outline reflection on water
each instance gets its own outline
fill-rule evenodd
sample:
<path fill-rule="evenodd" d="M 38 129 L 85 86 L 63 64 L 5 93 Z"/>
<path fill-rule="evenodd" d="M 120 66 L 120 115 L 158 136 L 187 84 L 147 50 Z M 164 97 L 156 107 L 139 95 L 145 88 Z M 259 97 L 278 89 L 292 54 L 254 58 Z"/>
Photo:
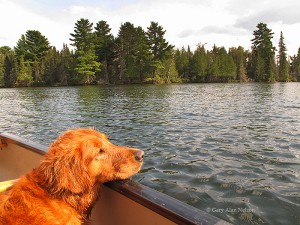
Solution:
<path fill-rule="evenodd" d="M 111 140 L 117 144 L 131 146 L 145 150 L 146 156 L 143 170 L 134 179 L 139 182 L 175 197 L 219 217 L 236 224 L 300 224 L 300 180 L 299 176 L 300 166 L 300 83 L 279 84 L 194 84 L 159 86 L 148 85 L 103 87 L 99 86 L 46 88 L 0 89 L 0 130 L 10 132 L 43 144 L 47 145 L 56 138 L 58 134 L 71 127 L 94 127 L 108 134 Z"/>

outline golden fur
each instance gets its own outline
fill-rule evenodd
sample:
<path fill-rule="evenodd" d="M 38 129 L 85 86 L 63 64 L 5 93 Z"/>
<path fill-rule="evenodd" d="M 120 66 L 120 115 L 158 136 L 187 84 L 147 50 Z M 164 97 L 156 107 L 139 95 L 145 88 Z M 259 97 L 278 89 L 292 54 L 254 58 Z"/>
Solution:
<path fill-rule="evenodd" d="M 116 146 L 109 141 L 106 135 L 92 129 L 77 129 L 67 131 L 51 144 L 48 152 L 39 166 L 19 179 L 19 180 L 8 193 L 0 195 L 0 225 L 10 225 L 14 224 L 19 225 L 48 225 L 52 224 L 63 225 L 78 225 L 84 222 L 98 196 L 99 189 L 102 183 L 114 180 L 125 179 L 133 175 L 139 171 L 142 165 L 143 159 L 143 151 L 126 147 Z"/>

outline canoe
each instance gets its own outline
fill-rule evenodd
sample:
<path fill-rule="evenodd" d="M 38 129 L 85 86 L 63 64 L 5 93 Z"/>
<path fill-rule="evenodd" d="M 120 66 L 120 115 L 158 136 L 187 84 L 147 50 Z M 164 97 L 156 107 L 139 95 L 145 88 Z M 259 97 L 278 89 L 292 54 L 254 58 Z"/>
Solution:
<path fill-rule="evenodd" d="M 229 223 L 216 217 L 157 191 L 131 180 L 112 182 L 104 184 L 101 189 L 101 196 L 94 208 L 90 220 L 91 225 L 156 225 L 192 224 L 203 225 L 229 225 Z M 38 165 L 44 155 L 47 151 L 47 147 L 23 138 L 7 133 L 0 133 L 0 188 L 8 190 L 15 180 Z M 11 183 L 9 180 L 13 180 Z"/>

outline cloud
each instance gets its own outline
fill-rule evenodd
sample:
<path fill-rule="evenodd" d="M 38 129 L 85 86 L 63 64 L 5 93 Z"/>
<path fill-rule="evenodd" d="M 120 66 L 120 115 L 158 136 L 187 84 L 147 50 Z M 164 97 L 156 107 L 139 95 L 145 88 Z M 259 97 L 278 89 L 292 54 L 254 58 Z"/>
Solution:
<path fill-rule="evenodd" d="M 83 6 L 72 5 L 74 6 L 70 6 L 68 9 L 64 10 L 66 12 L 72 15 L 76 15 L 84 13 L 87 13 L 88 12 L 88 8 Z"/>
<path fill-rule="evenodd" d="M 234 26 L 239 28 L 243 28 L 249 31 L 253 31 L 258 23 L 262 22 L 269 24 L 279 23 L 285 25 L 291 25 L 295 24 L 300 23 L 300 15 L 299 11 L 300 5 L 300 1 L 294 0 L 260 0 L 244 1 L 241 5 L 239 0 L 230 0 L 228 4 L 225 8 L 230 14 L 236 15 L 236 21 Z"/>
<path fill-rule="evenodd" d="M 181 38 L 186 38 L 192 36 L 196 34 L 195 30 L 189 29 L 186 29 L 182 30 L 182 31 L 178 33 L 178 37 Z"/>
<path fill-rule="evenodd" d="M 299 35 L 300 15 L 297 11 L 300 7 L 300 0 L 254 0 L 250 1 L 230 0 L 213 0 L 209 1 L 205 0 L 154 0 L 150 1 L 146 0 L 105 0 L 101 1 L 93 0 L 60 0 L 59 2 L 47 0 L 41 1 L 27 0 L 29 1 L 17 0 L 0 0 L 0 26 L 2 31 L 0 39 L 0 46 L 5 45 L 14 46 L 21 35 L 30 29 L 34 29 L 38 30 L 49 39 L 50 43 L 60 49 L 63 43 L 69 44 L 70 33 L 74 33 L 74 28 L 76 21 L 82 18 L 88 19 L 95 24 L 101 20 L 105 20 L 110 25 L 113 35 L 117 36 L 121 23 L 130 22 L 136 26 L 140 26 L 145 30 L 149 27 L 151 20 L 157 22 L 167 31 L 165 37 L 169 43 L 179 47 L 190 45 L 195 46 L 200 42 L 205 43 L 207 42 L 228 48 L 236 45 L 240 45 L 248 48 L 251 43 L 252 34 L 259 22 L 265 22 L 275 33 L 274 37 L 278 37 L 281 29 L 286 35 L 286 43 L 291 45 L 295 52 L 300 44 L 297 38 Z M 7 22 L 7 18 L 10 18 L 12 13 L 23 19 Z"/>
<path fill-rule="evenodd" d="M 261 22 L 268 24 L 272 23 L 276 23 L 278 22 L 282 24 L 289 25 L 300 23 L 300 14 L 298 10 L 298 8 L 294 8 L 286 7 L 281 9 L 275 8 L 271 8 L 267 10 L 263 10 L 241 18 L 237 20 L 235 25 L 236 27 L 240 27 L 249 30 L 253 30 L 258 23 Z"/>

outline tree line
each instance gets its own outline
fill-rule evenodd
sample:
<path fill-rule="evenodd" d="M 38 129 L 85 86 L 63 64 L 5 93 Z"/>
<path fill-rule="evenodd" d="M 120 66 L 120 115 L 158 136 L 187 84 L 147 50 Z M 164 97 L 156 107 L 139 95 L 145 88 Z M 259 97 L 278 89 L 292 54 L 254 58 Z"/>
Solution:
<path fill-rule="evenodd" d="M 196 50 L 192 51 L 188 48 L 177 49 L 166 41 L 165 36 L 166 30 L 156 22 L 151 22 L 146 31 L 141 27 L 135 27 L 133 23 L 127 22 L 121 25 L 116 38 L 112 35 L 110 25 L 105 21 L 100 21 L 94 25 L 87 19 L 80 19 L 75 23 L 74 32 L 70 34 L 71 50 L 65 43 L 62 49 L 58 50 L 49 43 L 48 39 L 36 30 L 29 30 L 21 36 L 13 49 L 7 46 L 0 47 L 0 87 L 37 86 L 78 85 L 99 84 L 166 83 L 193 82 L 277 82 L 300 81 L 300 47 L 297 55 L 287 57 L 283 34 L 281 31 L 278 47 L 278 53 L 276 57 L 276 49 L 272 43 L 274 33 L 263 23 L 259 23 L 253 33 L 254 37 L 251 41 L 251 50 L 246 50 L 242 47 L 231 47 L 228 51 L 223 47 L 213 46 L 212 50 L 205 50 L 205 44 L 198 44 Z"/>

